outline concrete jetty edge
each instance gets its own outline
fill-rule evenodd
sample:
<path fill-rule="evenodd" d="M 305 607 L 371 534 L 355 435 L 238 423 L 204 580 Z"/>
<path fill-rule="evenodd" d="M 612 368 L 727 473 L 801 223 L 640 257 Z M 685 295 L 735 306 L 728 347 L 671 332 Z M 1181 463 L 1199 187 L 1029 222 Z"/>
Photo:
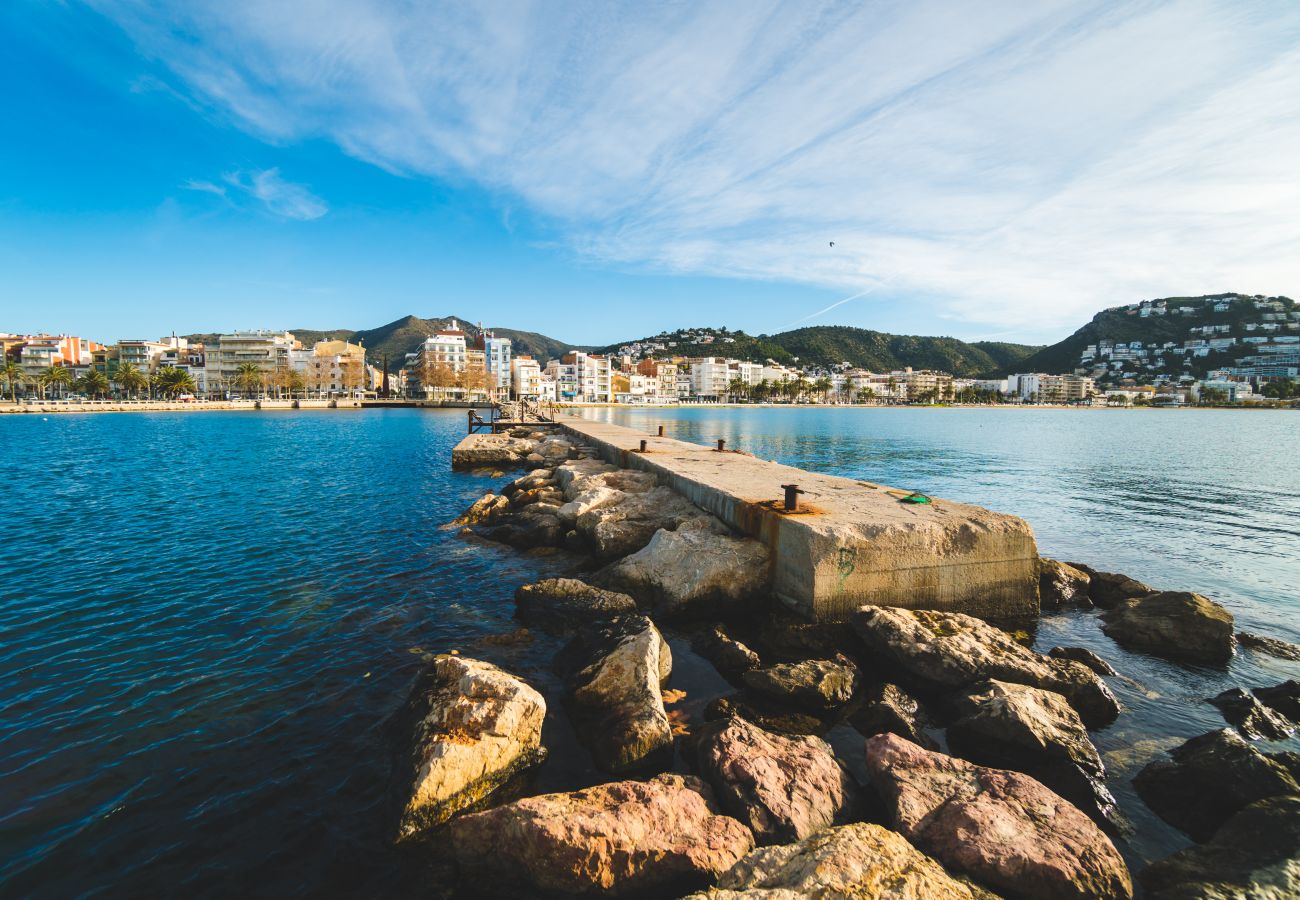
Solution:
<path fill-rule="evenodd" d="M 1018 517 L 939 498 L 920 504 L 900 502 L 909 492 L 877 484 L 802 470 L 740 453 L 654 436 L 626 427 L 567 416 L 560 420 L 561 429 L 614 465 L 655 473 L 657 479 L 737 530 L 765 542 L 772 554 L 774 594 L 793 610 L 813 621 L 844 621 L 863 604 L 956 611 L 991 619 L 1012 619 L 1039 615 L 1038 554 L 1032 528 Z M 800 510 L 787 513 L 782 506 L 783 485 L 798 484 Z"/>

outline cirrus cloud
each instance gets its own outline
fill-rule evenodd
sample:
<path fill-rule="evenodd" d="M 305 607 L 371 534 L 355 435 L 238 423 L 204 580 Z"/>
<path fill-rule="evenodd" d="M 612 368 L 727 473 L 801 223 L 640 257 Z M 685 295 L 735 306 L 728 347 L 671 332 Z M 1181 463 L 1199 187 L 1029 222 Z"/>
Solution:
<path fill-rule="evenodd" d="M 911 305 L 966 326 L 1041 332 L 1071 324 L 1099 307 L 1162 294 L 1226 290 L 1285 292 L 1300 284 L 1300 176 L 1300 5 L 1281 2 L 1067 0 L 850 4 L 749 2 L 695 4 L 383 3 L 372 0 L 237 0 L 216 4 L 91 0 L 196 95 L 248 131 L 277 143 L 325 137 L 359 159 L 411 176 L 470 178 L 530 207 L 568 247 L 594 260 L 663 270 L 809 283 Z M 328 209 L 320 199 L 269 170 L 231 183 L 289 218 L 315 219 Z"/>

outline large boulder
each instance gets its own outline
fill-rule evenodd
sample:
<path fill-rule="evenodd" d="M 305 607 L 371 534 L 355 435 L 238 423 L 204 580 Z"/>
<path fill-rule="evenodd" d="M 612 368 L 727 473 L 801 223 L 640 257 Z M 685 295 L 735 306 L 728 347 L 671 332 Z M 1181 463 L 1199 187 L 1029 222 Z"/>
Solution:
<path fill-rule="evenodd" d="M 753 848 L 753 836 L 742 823 L 718 813 L 707 786 L 697 778 L 663 773 L 650 780 L 607 783 L 576 792 L 539 795 L 455 820 L 451 830 L 452 843 L 463 881 L 479 891 L 514 896 L 535 892 L 547 895 L 671 896 L 712 881 Z"/>
<path fill-rule="evenodd" d="M 1250 804 L 1232 816 L 1206 844 L 1188 848 L 1149 866 L 1138 877 L 1152 900 L 1227 900 L 1231 898 L 1266 898 L 1278 900 L 1300 896 L 1300 797 L 1274 797 Z"/>
<path fill-rule="evenodd" d="M 1260 739 L 1278 740 L 1290 736 L 1296 729 L 1295 723 L 1263 703 L 1253 694 L 1240 688 L 1232 688 L 1212 698 L 1208 701 L 1219 708 L 1225 719 L 1244 737 L 1251 740 Z"/>
<path fill-rule="evenodd" d="M 769 733 L 740 717 L 706 726 L 697 746 L 699 770 L 714 790 L 723 811 L 749 826 L 760 844 L 797 841 L 831 825 L 851 821 L 858 805 L 858 787 L 825 741 L 815 736 L 787 737 Z"/>
<path fill-rule="evenodd" d="M 673 738 L 661 691 L 672 670 L 671 651 L 656 627 L 643 615 L 622 615 L 583 626 L 557 657 L 561 670 L 566 673 L 575 714 L 574 720 L 598 767 L 614 773 L 652 766 L 671 758 Z"/>
<path fill-rule="evenodd" d="M 1009 634 L 974 617 L 958 613 L 865 606 L 852 617 L 852 625 L 873 654 L 936 690 L 965 688 L 990 679 L 1028 685 L 1055 691 L 1065 696 L 1089 728 L 1106 726 L 1118 716 L 1118 702 L 1096 673 L 1079 663 L 1042 656 L 1020 645 Z"/>
<path fill-rule="evenodd" d="M 1240 631 L 1237 635 L 1237 642 L 1242 646 L 1280 659 L 1300 661 L 1300 646 L 1273 637 L 1257 635 Z"/>
<path fill-rule="evenodd" d="M 968 875 L 1009 896 L 1040 898 L 1131 898 L 1132 881 L 1124 861 L 1109 839 L 1087 816 L 1034 779 L 1021 773 L 986 768 L 924 749 L 895 735 L 885 734 L 866 739 L 867 768 L 873 783 L 890 809 L 893 827 L 914 845 L 949 868 Z"/>
<path fill-rule="evenodd" d="M 991 680 L 960 702 L 963 715 L 948 728 L 949 747 L 961 756 L 979 764 L 1015 769 L 1030 775 L 1102 822 L 1115 815 L 1115 799 L 1105 785 L 1105 767 L 1078 715 L 1060 694 L 1029 686 Z"/>
<path fill-rule="evenodd" d="M 661 615 L 694 618 L 734 612 L 743 603 L 762 594 L 769 584 L 769 552 L 763 544 L 753 539 L 732 536 L 715 520 L 699 517 L 673 530 L 655 531 L 642 549 L 607 568 L 602 577 L 612 586 L 652 604 Z"/>
<path fill-rule="evenodd" d="M 746 671 L 741 678 L 746 687 L 769 698 L 788 705 L 821 711 L 838 708 L 852 700 L 860 680 L 857 666 L 845 656 L 839 655 L 832 659 L 807 660 L 797 663 L 782 663 Z"/>
<path fill-rule="evenodd" d="M 503 524 L 496 525 L 488 531 L 488 537 L 517 548 L 524 549 L 546 546 L 561 546 L 564 541 L 565 529 L 557 515 L 558 507 L 551 503 L 536 502 L 511 512 Z"/>
<path fill-rule="evenodd" d="M 880 683 L 864 690 L 859 704 L 849 717 L 850 724 L 865 737 L 883 733 L 894 733 L 927 749 L 938 750 L 938 744 L 923 730 L 931 722 L 917 699 L 900 687 L 891 683 Z"/>
<path fill-rule="evenodd" d="M 656 487 L 649 491 L 631 494 L 623 493 L 617 501 L 588 510 L 576 519 L 576 528 L 594 547 L 598 555 L 605 559 L 612 559 L 632 554 L 646 546 L 661 529 L 671 531 L 687 521 L 703 517 L 704 513 L 679 494 L 668 487 Z"/>
<path fill-rule="evenodd" d="M 1171 660 L 1207 664 L 1221 664 L 1229 661 L 1235 652 L 1233 617 L 1221 606 L 1198 594 L 1187 592 L 1161 592 L 1121 602 L 1103 615 L 1103 631 L 1126 648 L 1145 652 Z"/>
<path fill-rule="evenodd" d="M 1287 757 L 1280 754 L 1264 754 L 1229 728 L 1195 737 L 1169 752 L 1168 758 L 1156 759 L 1143 768 L 1134 779 L 1133 784 L 1142 800 L 1165 821 L 1199 841 L 1206 841 L 1234 814 L 1255 801 L 1277 796 L 1300 795 L 1299 772 L 1289 770 Z"/>
<path fill-rule="evenodd" d="M 515 592 L 516 613 L 520 619 L 560 628 L 576 628 L 593 621 L 636 612 L 636 602 L 628 595 L 593 587 L 577 579 L 567 578 L 551 578 L 532 584 L 522 585 Z"/>
<path fill-rule="evenodd" d="M 1046 558 L 1040 558 L 1039 575 L 1040 599 L 1042 610 L 1053 610 L 1071 606 L 1080 606 L 1089 607 L 1093 605 L 1089 595 L 1090 575 L 1069 564 Z"/>
<path fill-rule="evenodd" d="M 1100 571 L 1077 562 L 1067 564 L 1089 576 L 1089 597 L 1094 605 L 1107 609 L 1111 608 L 1129 599 L 1137 598 L 1156 592 L 1154 588 L 1123 574 Z"/>
<path fill-rule="evenodd" d="M 521 464 L 526 456 L 533 451 L 537 442 L 524 438 L 517 438 L 505 433 L 496 434 L 483 432 L 467 435 L 452 450 L 452 466 L 456 469 L 467 469 L 485 467 L 499 468 Z"/>
<path fill-rule="evenodd" d="M 415 727 L 406 776 L 410 794 L 405 797 L 399 827 L 400 837 L 407 837 L 445 822 L 455 814 L 475 806 L 516 775 L 541 762 L 546 756 L 540 740 L 546 709 L 544 698 L 525 682 L 488 663 L 458 656 L 438 655 L 420 679 L 412 695 L 411 706 Z"/>
<path fill-rule="evenodd" d="M 453 521 L 453 525 L 486 525 L 493 524 L 507 513 L 510 507 L 508 498 L 488 491 L 480 499 L 476 501 L 459 517 Z"/>
<path fill-rule="evenodd" d="M 554 469 L 555 480 L 564 492 L 567 498 L 572 499 L 586 487 L 587 480 L 604 474 L 618 471 L 617 467 L 597 459 L 581 458 L 563 463 Z"/>
<path fill-rule="evenodd" d="M 1267 706 L 1293 722 L 1300 723 L 1300 682 L 1292 679 L 1272 687 L 1259 688 L 1253 689 L 1253 694 Z"/>
<path fill-rule="evenodd" d="M 894 900 L 979 900 L 993 895 L 949 875 L 943 866 L 912 847 L 903 837 L 876 824 L 856 823 L 824 830 L 795 844 L 757 848 L 720 876 L 716 889 L 691 896 L 693 900 L 792 900 L 799 898 L 852 898 Z"/>

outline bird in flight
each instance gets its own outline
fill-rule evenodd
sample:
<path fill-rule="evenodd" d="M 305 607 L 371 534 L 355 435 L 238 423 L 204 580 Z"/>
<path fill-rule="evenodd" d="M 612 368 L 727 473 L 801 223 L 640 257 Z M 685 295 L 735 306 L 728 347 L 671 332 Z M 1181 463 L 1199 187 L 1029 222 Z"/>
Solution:
<path fill-rule="evenodd" d="M 834 241 L 830 241 L 832 242 L 829 242 L 829 246 L 833 248 L 835 246 L 835 242 Z"/>

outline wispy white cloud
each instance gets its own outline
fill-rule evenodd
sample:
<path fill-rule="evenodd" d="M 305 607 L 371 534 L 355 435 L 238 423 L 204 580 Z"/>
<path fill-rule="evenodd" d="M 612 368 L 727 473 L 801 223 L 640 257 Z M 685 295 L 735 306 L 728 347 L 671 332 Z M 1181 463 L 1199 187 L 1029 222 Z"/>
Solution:
<path fill-rule="evenodd" d="M 167 8 L 142 0 L 91 0 L 211 107 L 271 142 L 326 137 L 357 157 L 408 175 L 470 177 L 540 214 L 569 246 L 595 259 L 669 270 L 810 283 L 855 292 L 873 285 L 880 303 L 898 299 L 970 329 L 1058 330 L 1101 306 L 1162 294 L 1227 289 L 1294 292 L 1300 285 L 1300 48 L 1300 4 L 1261 0 L 1072 0 L 847 4 L 758 0 L 702 4 L 516 3 L 392 4 L 359 0 L 241 0 Z M 237 184 L 282 216 L 315 219 L 326 204 L 271 170 Z"/>
<path fill-rule="evenodd" d="M 222 176 L 223 184 L 217 184 L 211 181 L 191 179 L 184 184 L 185 189 L 212 194 L 233 204 L 231 191 L 257 202 L 262 210 L 276 217 L 302 221 L 316 220 L 329 212 L 327 203 L 303 185 L 285 181 L 277 168 L 261 170 L 228 172 Z"/>

